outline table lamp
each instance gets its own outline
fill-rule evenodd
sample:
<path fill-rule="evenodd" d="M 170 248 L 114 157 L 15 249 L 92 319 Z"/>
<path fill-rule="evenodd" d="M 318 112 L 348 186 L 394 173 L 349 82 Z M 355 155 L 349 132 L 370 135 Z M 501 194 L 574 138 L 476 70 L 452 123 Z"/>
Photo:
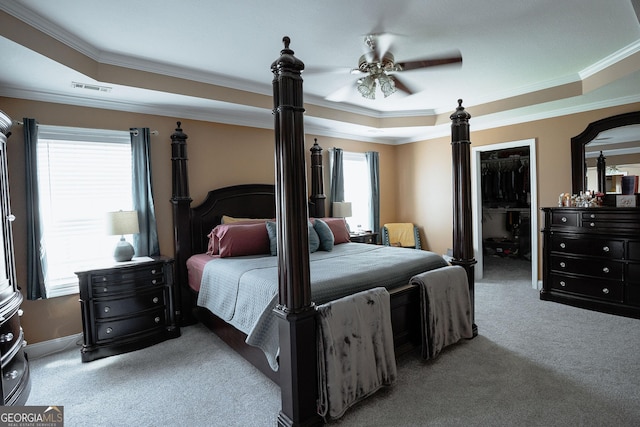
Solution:
<path fill-rule="evenodd" d="M 352 216 L 352 207 L 351 202 L 333 202 L 332 206 L 333 210 L 333 217 L 339 217 L 346 218 Z"/>
<path fill-rule="evenodd" d="M 119 262 L 130 261 L 135 253 L 133 246 L 125 240 L 124 235 L 135 234 L 139 232 L 138 216 L 137 211 L 124 211 L 120 210 L 115 212 L 108 212 L 108 231 L 110 235 L 122 235 L 114 251 L 114 259 Z"/>

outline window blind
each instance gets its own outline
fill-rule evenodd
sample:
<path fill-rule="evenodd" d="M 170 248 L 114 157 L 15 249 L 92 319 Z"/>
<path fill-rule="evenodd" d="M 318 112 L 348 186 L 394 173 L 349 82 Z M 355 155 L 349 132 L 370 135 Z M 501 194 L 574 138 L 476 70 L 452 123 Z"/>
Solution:
<path fill-rule="evenodd" d="M 48 298 L 78 292 L 78 280 L 74 272 L 89 268 L 112 258 L 112 252 L 120 236 L 108 236 L 106 230 L 106 212 L 132 209 L 131 149 L 129 132 L 58 127 L 39 125 L 38 132 L 37 161 L 40 210 L 43 229 L 42 245 L 46 258 L 45 285 Z"/>

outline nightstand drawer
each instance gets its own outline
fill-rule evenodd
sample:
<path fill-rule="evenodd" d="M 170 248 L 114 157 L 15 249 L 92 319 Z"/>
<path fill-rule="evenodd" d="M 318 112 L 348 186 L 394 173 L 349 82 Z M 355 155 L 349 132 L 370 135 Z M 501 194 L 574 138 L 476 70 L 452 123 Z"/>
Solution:
<path fill-rule="evenodd" d="M 106 274 L 98 274 L 91 277 L 93 295 L 97 297 L 107 294 L 121 293 L 147 286 L 160 286 L 165 284 L 165 278 L 162 266 L 157 264 L 153 264 L 143 268 L 137 268 L 133 270 L 116 271 Z"/>
<path fill-rule="evenodd" d="M 163 307 L 165 304 L 165 293 L 164 288 L 157 287 L 145 292 L 139 292 L 134 295 L 129 297 L 106 299 L 95 298 L 93 306 L 96 320 L 128 315 L 158 307 Z"/>
<path fill-rule="evenodd" d="M 551 274 L 551 288 L 557 290 L 561 291 L 614 302 L 623 302 L 624 287 L 621 283 L 604 280 L 567 277 L 566 276 Z"/>
<path fill-rule="evenodd" d="M 125 319 L 108 321 L 96 321 L 97 337 L 97 342 L 120 338 L 127 335 L 136 334 L 146 331 L 165 327 L 165 311 L 163 307 L 159 309 L 141 314 L 138 316 L 130 317 Z"/>

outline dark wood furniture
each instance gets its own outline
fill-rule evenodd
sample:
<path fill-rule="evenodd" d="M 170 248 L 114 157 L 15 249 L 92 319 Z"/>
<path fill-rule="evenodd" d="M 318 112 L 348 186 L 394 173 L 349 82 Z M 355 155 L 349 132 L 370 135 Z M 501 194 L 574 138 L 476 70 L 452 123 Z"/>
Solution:
<path fill-rule="evenodd" d="M 371 232 L 367 232 L 363 233 L 360 233 L 350 234 L 350 241 L 352 242 L 370 244 L 377 244 L 378 234 L 379 233 Z"/>
<path fill-rule="evenodd" d="M 77 272 L 79 280 L 84 341 L 81 350 L 82 361 L 87 362 L 101 358 L 146 347 L 180 335 L 180 329 L 176 322 L 173 293 L 174 289 L 173 260 L 165 257 L 155 257 L 151 259 L 144 258 L 122 263 L 117 263 L 99 268 Z"/>
<path fill-rule="evenodd" d="M 15 218 L 11 212 L 6 152 L 7 140 L 12 123 L 10 118 L 4 113 L 0 111 L 0 209 L 1 237 L 0 250 L 2 260 L 0 264 L 0 355 L 1 359 L 0 404 L 5 405 L 24 405 L 28 397 L 31 385 L 28 359 L 24 351 L 26 343 L 20 321 L 22 312 L 20 308 L 23 298 L 17 285 L 14 254 L 12 223 Z"/>
<path fill-rule="evenodd" d="M 636 318 L 640 318 L 640 208 L 599 208 L 544 208 L 545 224 L 543 231 L 543 288 L 540 294 L 542 300 L 554 301 L 584 308 Z"/>
<path fill-rule="evenodd" d="M 289 38 L 285 37 L 281 56 L 272 64 L 274 103 L 276 185 L 247 184 L 210 191 L 202 204 L 192 209 L 188 186 L 186 136 L 179 125 L 172 137 L 173 204 L 176 274 L 180 289 L 180 318 L 183 323 L 192 322 L 194 309 L 210 327 L 233 348 L 280 385 L 282 405 L 277 425 L 319 425 L 323 423 L 317 412 L 317 362 L 315 308 L 310 296 L 307 217 L 325 217 L 321 152 L 316 142 L 311 150 L 311 196 L 307 198 L 304 144 L 304 115 L 301 71 L 305 67 L 289 48 Z M 279 372 L 271 371 L 262 352 L 243 343 L 246 336 L 216 317 L 196 308 L 188 283 L 186 261 L 191 255 L 206 252 L 208 234 L 224 214 L 233 216 L 263 218 L 273 216 L 277 217 L 279 283 L 278 303 L 274 311 L 278 317 L 280 342 Z M 453 263 L 466 269 L 471 297 L 475 336 L 477 332 L 473 313 L 474 271 L 471 218 L 469 116 L 459 99 L 457 110 L 452 114 L 453 212 Z M 396 347 L 404 346 L 419 326 L 417 319 L 419 295 L 417 287 L 410 286 L 391 294 L 392 322 Z"/>

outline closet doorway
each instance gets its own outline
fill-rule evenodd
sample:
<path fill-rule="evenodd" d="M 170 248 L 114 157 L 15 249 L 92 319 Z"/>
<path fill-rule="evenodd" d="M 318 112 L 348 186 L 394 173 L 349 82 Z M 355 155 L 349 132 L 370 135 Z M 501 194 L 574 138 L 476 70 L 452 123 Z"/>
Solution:
<path fill-rule="evenodd" d="M 509 269 L 509 261 L 517 260 L 521 264 L 527 260 L 531 273 L 531 286 L 538 290 L 538 216 L 535 139 L 523 140 L 477 147 L 472 147 L 472 179 L 473 229 L 474 255 L 477 262 L 475 269 L 476 280 L 481 280 L 484 276 L 485 260 Z"/>

